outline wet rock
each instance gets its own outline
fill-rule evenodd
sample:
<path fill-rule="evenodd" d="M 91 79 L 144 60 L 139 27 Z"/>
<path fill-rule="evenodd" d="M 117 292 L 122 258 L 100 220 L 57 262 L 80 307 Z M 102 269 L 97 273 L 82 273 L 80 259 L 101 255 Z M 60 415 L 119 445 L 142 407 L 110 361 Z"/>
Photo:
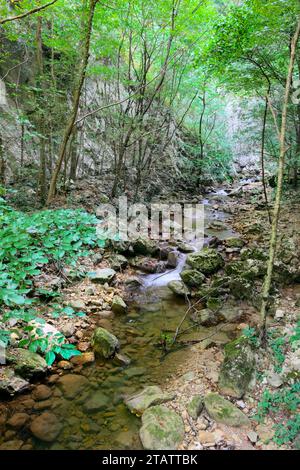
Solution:
<path fill-rule="evenodd" d="M 168 255 L 166 267 L 171 269 L 176 268 L 176 267 L 178 263 L 178 253 L 174 252 L 170 252 Z"/>
<path fill-rule="evenodd" d="M 172 281 L 168 283 L 168 288 L 175 294 L 179 296 L 183 296 L 184 297 L 190 295 L 190 292 L 186 285 L 183 282 L 179 281 Z"/>
<path fill-rule="evenodd" d="M 83 366 L 84 365 L 91 364 L 95 361 L 95 357 L 94 352 L 85 352 L 81 354 L 73 357 L 71 359 L 71 363 L 75 365 Z"/>
<path fill-rule="evenodd" d="M 112 311 L 116 314 L 125 314 L 127 310 L 127 306 L 123 299 L 120 296 L 116 295 L 113 298 L 112 304 L 111 305 Z"/>
<path fill-rule="evenodd" d="M 212 229 L 218 231 L 228 230 L 228 226 L 224 223 L 218 220 L 213 220 L 209 225 L 209 227 L 207 228 Z"/>
<path fill-rule="evenodd" d="M 174 399 L 174 395 L 168 393 L 164 393 L 158 386 L 149 386 L 145 388 L 145 389 L 138 393 L 133 395 L 126 398 L 125 403 L 131 412 L 138 416 L 141 416 L 145 410 L 152 406 L 161 404 L 170 401 Z"/>
<path fill-rule="evenodd" d="M 33 392 L 33 398 L 37 401 L 42 401 L 48 399 L 52 394 L 52 392 L 50 388 L 45 385 L 41 384 L 36 387 Z"/>
<path fill-rule="evenodd" d="M 89 388 L 89 382 L 87 378 L 83 376 L 76 374 L 68 374 L 59 378 L 57 382 L 58 386 L 62 391 L 65 398 L 69 399 L 73 399 L 84 391 Z"/>
<path fill-rule="evenodd" d="M 7 422 L 8 426 L 15 429 L 21 429 L 27 423 L 29 419 L 29 415 L 25 413 L 15 413 Z"/>
<path fill-rule="evenodd" d="M 251 300 L 254 295 L 255 291 L 253 286 L 253 282 L 251 282 L 241 277 L 239 278 L 238 277 L 231 279 L 231 280 L 229 284 L 230 291 L 234 298 L 240 300 Z"/>
<path fill-rule="evenodd" d="M 241 398 L 246 391 L 253 376 L 255 365 L 255 359 L 252 350 L 247 341 L 242 336 L 236 340 L 229 343 L 224 347 L 225 357 L 220 372 L 218 385 L 221 392 L 227 395 L 237 398 Z"/>
<path fill-rule="evenodd" d="M 204 401 L 205 407 L 210 417 L 217 422 L 230 426 L 237 427 L 250 427 L 250 421 L 247 416 L 229 401 L 224 398 L 216 393 L 211 393 L 205 397 Z"/>
<path fill-rule="evenodd" d="M 203 396 L 199 395 L 195 395 L 190 401 L 187 407 L 187 410 L 190 416 L 195 420 L 196 420 L 201 413 L 203 409 L 204 405 L 204 401 Z"/>
<path fill-rule="evenodd" d="M 107 359 L 113 358 L 117 351 L 118 352 L 120 348 L 120 344 L 117 338 L 110 332 L 103 328 L 99 327 L 94 332 L 91 342 L 91 344 L 94 350 L 94 353 Z"/>
<path fill-rule="evenodd" d="M 112 269 L 116 271 L 121 271 L 127 267 L 128 263 L 128 261 L 126 257 L 122 255 L 118 254 L 112 254 L 108 259 L 109 264 Z"/>
<path fill-rule="evenodd" d="M 190 245 L 183 243 L 179 243 L 177 246 L 178 250 L 182 252 L 183 253 L 192 253 L 194 252 L 194 248 Z"/>
<path fill-rule="evenodd" d="M 8 450 L 6 451 L 13 450 L 19 450 L 22 446 L 24 443 L 23 441 L 15 439 L 4 443 L 0 445 L 0 450 Z"/>
<path fill-rule="evenodd" d="M 123 366 L 127 366 L 130 365 L 131 361 L 130 358 L 123 354 L 117 353 L 116 352 L 114 359 L 114 363 L 117 365 Z"/>
<path fill-rule="evenodd" d="M 141 279 L 139 277 L 135 276 L 131 276 L 125 280 L 125 285 L 129 287 L 130 289 L 134 289 L 139 287 L 143 285 L 143 283 Z"/>
<path fill-rule="evenodd" d="M 90 398 L 89 398 L 85 401 L 83 405 L 83 409 L 87 412 L 95 412 L 99 411 L 104 410 L 111 404 L 111 399 L 107 396 L 100 390 L 98 390 L 92 394 Z"/>
<path fill-rule="evenodd" d="M 33 420 L 30 426 L 30 430 L 35 437 L 42 441 L 47 442 L 53 442 L 57 438 L 60 433 L 62 429 L 62 424 L 54 414 L 49 412 L 45 412 Z"/>
<path fill-rule="evenodd" d="M 175 412 L 168 409 L 167 407 L 159 405 L 160 406 L 154 406 L 146 410 L 142 417 L 142 426 L 140 430 L 140 436 L 144 449 L 151 450 L 174 450 L 181 444 L 184 438 L 184 424 L 182 418 Z"/>
<path fill-rule="evenodd" d="M 48 367 L 46 362 L 44 358 L 37 354 L 31 351 L 19 348 L 15 348 L 8 351 L 6 357 L 7 363 L 12 364 L 16 373 L 26 378 L 35 375 L 45 373 Z"/>
<path fill-rule="evenodd" d="M 183 270 L 180 275 L 183 281 L 187 286 L 192 287 L 200 287 L 203 283 L 205 280 L 205 276 L 200 272 L 196 270 Z"/>
<path fill-rule="evenodd" d="M 230 322 L 234 322 L 240 319 L 242 316 L 244 312 L 239 308 L 233 305 L 227 304 L 228 305 L 224 305 L 220 310 L 219 313 L 225 321 Z"/>
<path fill-rule="evenodd" d="M 116 271 L 110 268 L 106 268 L 102 269 L 99 269 L 93 272 L 88 273 L 88 276 L 92 282 L 104 285 L 106 283 L 110 284 L 114 279 L 116 275 Z"/>
<path fill-rule="evenodd" d="M 224 266 L 224 261 L 222 257 L 216 250 L 208 248 L 204 248 L 202 251 L 188 255 L 187 260 L 187 264 L 189 264 L 192 268 L 197 270 L 204 274 L 204 275 L 208 275 L 212 274 L 216 272 Z"/>
<path fill-rule="evenodd" d="M 131 266 L 145 273 L 150 274 L 156 273 L 158 268 L 158 264 L 159 264 L 158 260 L 153 259 L 144 257 L 135 257 L 129 260 L 129 262 Z"/>
<path fill-rule="evenodd" d="M 14 370 L 8 367 L 0 368 L 0 392 L 6 393 L 12 395 L 26 391 L 30 386 L 29 382 L 18 376 L 14 372 Z"/>
<path fill-rule="evenodd" d="M 147 238 L 137 238 L 132 244 L 132 246 L 133 250 L 136 255 L 141 255 L 148 256 L 146 255 L 155 256 L 160 251 L 156 242 Z"/>

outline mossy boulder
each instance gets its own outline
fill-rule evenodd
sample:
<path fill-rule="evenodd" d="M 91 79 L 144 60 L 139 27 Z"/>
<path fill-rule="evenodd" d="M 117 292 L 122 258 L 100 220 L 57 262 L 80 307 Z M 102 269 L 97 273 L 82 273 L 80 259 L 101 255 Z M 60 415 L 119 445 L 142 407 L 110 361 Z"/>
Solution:
<path fill-rule="evenodd" d="M 205 280 L 205 276 L 200 272 L 196 270 L 183 270 L 180 275 L 183 281 L 187 286 L 192 287 L 200 287 L 203 283 Z"/>
<path fill-rule="evenodd" d="M 216 250 L 209 248 L 204 248 L 202 251 L 188 255 L 187 260 L 187 264 L 193 268 L 199 271 L 205 275 L 209 275 L 216 272 L 224 266 L 224 260 L 220 254 Z"/>
<path fill-rule="evenodd" d="M 199 395 L 195 395 L 190 401 L 187 407 L 187 410 L 190 416 L 195 420 L 196 420 L 201 413 L 203 409 L 204 405 L 204 401 L 203 396 Z"/>
<path fill-rule="evenodd" d="M 179 281 L 172 281 L 168 283 L 168 288 L 176 295 L 184 297 L 191 294 L 188 288 L 183 282 Z"/>
<path fill-rule="evenodd" d="M 235 237 L 230 237 L 226 239 L 225 242 L 226 247 L 231 248 L 244 248 L 242 247 L 246 244 L 245 243 L 241 238 Z"/>
<path fill-rule="evenodd" d="M 230 282 L 229 286 L 230 290 L 230 292 L 233 296 L 235 299 L 242 300 L 251 300 L 255 292 L 253 284 L 249 280 L 245 279 L 242 277 L 234 277 Z"/>
<path fill-rule="evenodd" d="M 115 314 L 122 314 L 126 313 L 127 309 L 127 306 L 123 299 L 119 296 L 115 295 L 113 298 L 111 306 L 112 310 Z"/>
<path fill-rule="evenodd" d="M 147 256 L 147 255 L 154 256 L 158 254 L 159 252 L 159 248 L 156 242 L 150 239 L 141 237 L 132 242 L 132 246 L 133 250 L 136 255 L 140 255 Z"/>
<path fill-rule="evenodd" d="M 241 337 L 229 343 L 224 347 L 225 357 L 220 372 L 218 385 L 221 392 L 227 395 L 237 398 L 241 398 L 246 391 L 252 378 L 255 366 L 255 360 L 253 352 L 248 342 L 245 338 Z"/>
<path fill-rule="evenodd" d="M 92 346 L 94 350 L 95 354 L 103 357 L 107 359 L 113 358 L 120 348 L 120 344 L 118 339 L 111 333 L 104 328 L 98 327 L 94 332 L 91 342 Z"/>
<path fill-rule="evenodd" d="M 29 382 L 20 377 L 15 374 L 13 369 L 6 366 L 0 368 L 0 393 L 12 395 L 26 391 L 30 386 Z"/>
<path fill-rule="evenodd" d="M 182 418 L 175 412 L 162 405 L 154 406 L 145 411 L 142 417 L 142 426 L 140 430 L 140 438 L 145 450 L 175 450 L 182 442 L 184 438 L 184 424 Z"/>
<path fill-rule="evenodd" d="M 210 417 L 217 422 L 230 426 L 235 427 L 250 427 L 251 423 L 248 417 L 234 405 L 232 403 L 216 393 L 210 393 L 205 397 L 204 402 L 205 407 Z"/>
<path fill-rule="evenodd" d="M 140 417 L 150 406 L 159 405 L 174 399 L 174 394 L 165 393 L 157 386 L 147 386 L 144 390 L 125 399 L 125 403 L 129 410 L 134 414 Z"/>
<path fill-rule="evenodd" d="M 11 349 L 7 352 L 6 359 L 7 363 L 12 365 L 16 373 L 25 378 L 29 378 L 35 375 L 42 374 L 46 372 L 48 367 L 45 359 L 38 354 L 31 351 L 19 348 Z"/>

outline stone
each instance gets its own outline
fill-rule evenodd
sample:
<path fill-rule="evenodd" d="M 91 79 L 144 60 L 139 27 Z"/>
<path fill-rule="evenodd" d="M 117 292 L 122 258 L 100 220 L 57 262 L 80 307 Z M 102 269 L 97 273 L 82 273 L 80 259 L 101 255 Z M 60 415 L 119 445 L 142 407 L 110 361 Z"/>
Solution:
<path fill-rule="evenodd" d="M 8 351 L 6 357 L 7 363 L 13 365 L 15 372 L 25 378 L 29 378 L 35 375 L 42 374 L 46 372 L 48 368 L 47 364 L 44 358 L 37 354 L 31 351 L 19 348 L 15 348 Z"/>
<path fill-rule="evenodd" d="M 107 396 L 100 390 L 99 390 L 95 392 L 94 392 L 92 396 L 85 401 L 83 405 L 83 409 L 87 412 L 96 412 L 104 410 L 111 404 L 111 399 Z"/>
<path fill-rule="evenodd" d="M 239 308 L 233 305 L 225 305 L 220 309 L 219 313 L 226 322 L 234 322 L 238 320 L 242 317 L 244 312 Z"/>
<path fill-rule="evenodd" d="M 210 393 L 205 397 L 204 401 L 205 407 L 210 417 L 217 422 L 230 426 L 235 427 L 250 427 L 251 423 L 247 416 L 232 403 L 216 393 Z"/>
<path fill-rule="evenodd" d="M 159 405 L 174 399 L 174 395 L 167 393 L 163 392 L 160 387 L 156 386 L 147 386 L 144 390 L 125 399 L 125 403 L 129 410 L 135 415 L 140 416 L 144 413 L 144 411 L 150 407 L 155 405 Z"/>
<path fill-rule="evenodd" d="M 29 382 L 20 377 L 15 374 L 14 370 L 8 367 L 0 368 L 0 392 L 7 393 L 5 394 L 13 395 L 17 393 L 21 393 L 27 390 L 30 386 Z"/>
<path fill-rule="evenodd" d="M 18 413 L 15 413 L 7 422 L 8 426 L 15 429 L 19 429 L 23 428 L 26 423 L 27 423 L 29 419 L 29 415 L 25 413 L 20 413 L 22 412 Z"/>
<path fill-rule="evenodd" d="M 92 282 L 104 285 L 106 283 L 110 284 L 114 279 L 116 275 L 116 271 L 110 268 L 105 268 L 103 269 L 99 269 L 93 272 L 88 273 L 88 276 Z"/>
<path fill-rule="evenodd" d="M 121 271 L 127 267 L 128 263 L 128 261 L 126 257 L 122 255 L 118 254 L 112 254 L 108 259 L 109 264 L 112 269 L 116 271 Z"/>
<path fill-rule="evenodd" d="M 18 450 L 22 447 L 23 443 L 23 441 L 15 439 L 4 443 L 0 445 L 0 450 L 8 450 L 6 451 L 13 450 Z"/>
<path fill-rule="evenodd" d="M 249 440 L 252 444 L 255 444 L 257 442 L 258 438 L 258 434 L 256 432 L 252 431 L 251 431 L 247 433 L 247 436 Z"/>
<path fill-rule="evenodd" d="M 67 338 L 73 336 L 76 330 L 75 326 L 71 323 L 70 322 L 65 324 L 60 327 L 60 332 Z"/>
<path fill-rule="evenodd" d="M 184 438 L 184 424 L 182 418 L 174 411 L 170 410 L 164 406 L 161 405 L 157 406 L 153 406 L 145 411 L 142 417 L 142 426 L 140 430 L 140 438 L 145 450 L 176 450 L 182 442 Z"/>
<path fill-rule="evenodd" d="M 279 309 L 277 309 L 275 313 L 275 317 L 273 317 L 277 320 L 282 319 L 285 317 L 285 312 L 283 310 Z"/>
<path fill-rule="evenodd" d="M 168 288 L 176 295 L 185 297 L 189 295 L 190 295 L 190 291 L 184 283 L 180 281 L 172 281 L 168 283 Z"/>
<path fill-rule="evenodd" d="M 276 430 L 272 429 L 272 426 L 268 426 L 263 424 L 261 424 L 256 427 L 256 431 L 258 435 L 260 441 L 261 441 L 266 444 L 268 444 L 272 439 L 274 437 L 275 431 Z"/>
<path fill-rule="evenodd" d="M 116 352 L 114 359 L 114 363 L 117 365 L 122 366 L 126 366 L 130 365 L 131 361 L 130 358 L 123 354 L 117 353 Z"/>
<path fill-rule="evenodd" d="M 75 310 L 80 311 L 84 311 L 86 307 L 85 302 L 79 299 L 75 300 L 71 300 L 69 303 L 69 306 L 73 308 Z"/>
<path fill-rule="evenodd" d="M 219 384 L 219 389 L 223 394 L 238 398 L 242 398 L 249 385 L 253 375 L 255 367 L 255 360 L 253 352 L 247 340 L 242 336 L 239 338 L 229 343 L 224 347 L 225 357 L 220 370 L 218 386 Z"/>
<path fill-rule="evenodd" d="M 68 374 L 59 378 L 57 382 L 58 385 L 66 399 L 73 399 L 84 391 L 89 388 L 89 383 L 88 379 L 83 376 L 76 374 Z"/>
<path fill-rule="evenodd" d="M 65 370 L 69 370 L 73 369 L 73 364 L 71 362 L 64 360 L 62 360 L 57 363 L 58 368 Z"/>
<path fill-rule="evenodd" d="M 113 358 L 116 353 L 120 351 L 120 344 L 118 339 L 111 333 L 104 328 L 98 327 L 94 332 L 91 342 L 91 344 L 94 350 L 95 354 L 103 357 L 107 359 Z"/>
<path fill-rule="evenodd" d="M 52 392 L 50 388 L 45 385 L 41 384 L 36 387 L 33 392 L 33 398 L 37 401 L 42 401 L 48 399 L 52 394 Z"/>
<path fill-rule="evenodd" d="M 46 442 L 53 442 L 57 438 L 60 433 L 62 429 L 62 424 L 54 414 L 49 412 L 45 412 L 33 420 L 30 426 L 30 430 L 33 435 L 40 440 Z"/>
<path fill-rule="evenodd" d="M 245 243 L 241 238 L 235 237 L 230 237 L 225 240 L 225 245 L 230 248 L 244 248 L 242 247 L 246 244 Z"/>
<path fill-rule="evenodd" d="M 188 255 L 187 258 L 187 264 L 191 266 L 192 268 L 197 270 L 201 272 L 202 274 L 207 275 L 213 274 L 223 267 L 225 263 L 221 255 L 216 250 L 209 248 L 204 248 L 202 251 Z"/>
<path fill-rule="evenodd" d="M 276 373 L 272 371 L 269 371 L 266 376 L 267 380 L 268 383 L 274 388 L 280 388 L 283 383 L 283 381 L 279 374 Z"/>
<path fill-rule="evenodd" d="M 94 352 L 85 352 L 81 354 L 73 357 L 71 358 L 71 362 L 72 364 L 81 366 L 83 365 L 92 364 L 95 360 L 95 356 Z"/>
<path fill-rule="evenodd" d="M 212 446 L 216 445 L 215 444 L 215 437 L 214 433 L 208 431 L 202 430 L 198 432 L 198 438 L 201 444 L 209 444 Z"/>
<path fill-rule="evenodd" d="M 178 252 L 177 254 L 174 250 L 172 253 L 171 251 L 168 255 L 166 267 L 172 269 L 176 268 L 176 267 L 178 263 Z"/>
<path fill-rule="evenodd" d="M 194 322 L 203 326 L 207 326 L 207 327 L 216 325 L 222 321 L 222 318 L 215 312 L 207 308 L 208 309 L 204 309 L 196 311 L 196 310 L 191 313 L 191 318 Z"/>
<path fill-rule="evenodd" d="M 132 246 L 133 250 L 136 255 L 140 255 L 147 256 L 147 255 L 154 256 L 158 253 L 159 249 L 156 243 L 152 240 L 148 238 L 145 238 L 141 237 L 133 241 Z"/>
<path fill-rule="evenodd" d="M 200 395 L 195 395 L 190 401 L 187 407 L 187 410 L 190 416 L 195 420 L 198 418 L 202 411 L 204 406 L 204 401 L 202 396 Z"/>
<path fill-rule="evenodd" d="M 179 243 L 177 246 L 177 248 L 180 252 L 185 253 L 192 253 L 194 252 L 194 248 L 190 245 L 183 243 Z"/>
<path fill-rule="evenodd" d="M 136 256 L 138 257 L 131 258 L 129 262 L 132 267 L 141 271 L 148 274 L 152 274 L 157 272 L 158 266 L 158 261 L 155 259 L 144 257 Z"/>
<path fill-rule="evenodd" d="M 191 270 L 193 269 L 187 270 L 186 269 L 180 273 L 181 278 L 186 285 L 190 287 L 200 287 L 203 283 L 205 280 L 205 276 L 200 272 L 196 270 Z"/>
<path fill-rule="evenodd" d="M 111 305 L 112 311 L 116 314 L 125 314 L 127 310 L 127 306 L 123 299 L 120 296 L 116 295 L 113 298 L 112 304 Z"/>
<path fill-rule="evenodd" d="M 125 285 L 132 289 L 138 288 L 143 285 L 143 283 L 141 279 L 139 277 L 135 276 L 129 276 L 125 281 Z"/>

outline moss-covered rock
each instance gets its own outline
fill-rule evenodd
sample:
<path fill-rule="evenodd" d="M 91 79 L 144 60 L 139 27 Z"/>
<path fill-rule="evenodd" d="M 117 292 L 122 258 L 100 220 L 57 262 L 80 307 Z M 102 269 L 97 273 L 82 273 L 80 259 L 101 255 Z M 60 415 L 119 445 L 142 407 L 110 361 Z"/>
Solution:
<path fill-rule="evenodd" d="M 140 417 L 150 406 L 159 405 L 174 399 L 174 395 L 169 393 L 165 393 L 157 386 L 147 386 L 144 390 L 125 399 L 125 403 L 129 410 L 134 414 Z"/>
<path fill-rule="evenodd" d="M 216 393 L 211 393 L 205 397 L 204 401 L 205 407 L 210 417 L 217 422 L 230 426 L 237 427 L 250 427 L 251 423 L 248 417 L 234 405 L 232 403 Z"/>
<path fill-rule="evenodd" d="M 217 313 L 207 308 L 205 309 L 200 310 L 196 311 L 193 311 L 191 315 L 191 320 L 198 324 L 203 326 L 207 326 L 207 327 L 216 325 L 222 321 L 222 317 Z"/>
<path fill-rule="evenodd" d="M 127 309 L 127 306 L 123 299 L 119 296 L 117 296 L 117 295 L 113 297 L 113 300 L 111 306 L 113 312 L 117 314 L 122 314 L 126 313 Z"/>
<path fill-rule="evenodd" d="M 159 248 L 156 242 L 150 239 L 145 237 L 145 238 L 141 237 L 132 242 L 132 246 L 133 250 L 136 255 L 141 255 L 148 256 L 146 255 L 154 256 L 158 254 L 159 252 Z"/>
<path fill-rule="evenodd" d="M 0 393 L 8 394 L 13 395 L 17 393 L 22 393 L 30 387 L 30 383 L 19 376 L 15 375 L 13 368 L 7 367 L 0 367 Z"/>
<path fill-rule="evenodd" d="M 242 247 L 246 244 L 245 243 L 241 238 L 235 237 L 230 237 L 225 240 L 225 245 L 229 248 L 244 248 Z"/>
<path fill-rule="evenodd" d="M 255 366 L 255 360 L 253 352 L 248 342 L 245 338 L 241 337 L 229 343 L 224 347 L 225 357 L 220 371 L 219 380 L 219 388 L 221 392 L 232 397 L 241 398 L 247 390 L 253 374 Z"/>
<path fill-rule="evenodd" d="M 196 420 L 201 413 L 203 409 L 204 405 L 204 401 L 203 396 L 199 395 L 195 395 L 190 401 L 187 407 L 187 410 L 190 416 L 195 420 Z"/>
<path fill-rule="evenodd" d="M 149 450 L 175 450 L 182 443 L 184 436 L 184 424 L 182 418 L 175 412 L 162 405 L 154 406 L 146 410 L 142 417 L 142 426 L 140 430 L 140 436 L 144 449 Z"/>
<path fill-rule="evenodd" d="M 203 283 L 205 280 L 205 276 L 200 272 L 196 270 L 183 270 L 180 275 L 183 281 L 187 286 L 192 287 L 200 287 Z"/>
<path fill-rule="evenodd" d="M 45 373 L 47 369 L 47 364 L 45 359 L 38 354 L 31 351 L 19 348 L 15 348 L 8 351 L 6 356 L 6 360 L 8 364 L 12 364 L 14 369 L 16 373 L 25 378 L 35 376 L 33 375 L 41 374 Z"/>
<path fill-rule="evenodd" d="M 108 259 L 109 264 L 112 269 L 116 271 L 120 271 L 126 268 L 128 264 L 128 261 L 126 257 L 122 255 L 118 254 L 112 254 Z"/>
<path fill-rule="evenodd" d="M 95 353 L 96 354 L 103 357 L 107 359 L 113 358 L 117 351 L 118 352 L 120 348 L 120 344 L 117 338 L 110 332 L 103 328 L 99 327 L 94 332 L 91 342 L 93 348 Z"/>
<path fill-rule="evenodd" d="M 168 283 L 168 287 L 175 295 L 186 297 L 184 296 L 190 295 L 190 292 L 188 288 L 183 282 L 179 281 L 172 281 Z"/>
<path fill-rule="evenodd" d="M 224 266 L 224 261 L 221 255 L 216 250 L 208 248 L 204 248 L 202 251 L 188 255 L 187 260 L 187 264 L 191 266 L 192 268 L 197 270 L 206 275 L 212 274 L 216 272 Z"/>

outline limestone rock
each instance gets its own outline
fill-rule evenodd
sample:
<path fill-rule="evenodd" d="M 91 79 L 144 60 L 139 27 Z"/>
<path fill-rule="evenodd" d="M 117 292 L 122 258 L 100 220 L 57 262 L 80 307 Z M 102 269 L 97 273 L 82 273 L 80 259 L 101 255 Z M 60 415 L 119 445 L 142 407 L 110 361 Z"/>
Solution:
<path fill-rule="evenodd" d="M 106 283 L 110 284 L 112 282 L 116 275 L 116 271 L 110 268 L 105 268 L 103 269 L 99 269 L 93 272 L 88 273 L 88 277 L 90 278 L 92 282 L 100 284 L 104 284 Z"/>
<path fill-rule="evenodd" d="M 111 305 L 112 311 L 116 314 L 122 314 L 126 313 L 127 309 L 127 306 L 123 299 L 120 296 L 116 295 L 113 298 L 112 304 Z"/>
<path fill-rule="evenodd" d="M 149 386 L 140 392 L 129 397 L 124 402 L 131 412 L 139 416 L 143 414 L 145 410 L 152 406 L 161 404 L 170 401 L 174 399 L 174 395 L 167 393 L 163 393 L 159 386 Z"/>
<path fill-rule="evenodd" d="M 95 353 L 96 354 L 103 357 L 107 359 L 114 357 L 115 353 L 119 351 L 120 347 L 120 344 L 117 338 L 110 332 L 103 328 L 99 327 L 94 332 L 91 342 L 93 348 Z"/>
<path fill-rule="evenodd" d="M 192 268 L 197 270 L 204 274 L 204 275 L 208 275 L 212 274 L 216 272 L 224 266 L 224 261 L 222 257 L 216 250 L 209 248 L 204 248 L 202 251 L 188 255 L 187 260 L 187 264 L 189 264 Z"/>
<path fill-rule="evenodd" d="M 87 399 L 83 405 L 84 410 L 87 412 L 97 412 L 103 410 L 105 410 L 111 402 L 110 398 L 104 394 L 100 389 L 92 394 L 90 398 Z"/>
<path fill-rule="evenodd" d="M 140 436 L 144 449 L 149 450 L 175 450 L 182 443 L 184 436 L 184 424 L 182 418 L 175 412 L 164 406 L 158 405 L 160 406 L 154 406 L 146 410 L 142 417 L 142 426 L 140 430 Z"/>
<path fill-rule="evenodd" d="M 205 280 L 205 276 L 200 272 L 196 270 L 186 270 L 182 271 L 180 275 L 183 281 L 187 286 L 192 287 L 199 287 L 202 285 Z"/>
<path fill-rule="evenodd" d="M 230 426 L 237 427 L 250 427 L 250 421 L 247 416 L 234 405 L 232 403 L 216 393 L 211 393 L 205 397 L 204 401 L 205 407 L 210 417 L 217 422 Z"/>
<path fill-rule="evenodd" d="M 48 367 L 46 362 L 44 358 L 37 354 L 31 351 L 19 348 L 15 348 L 8 351 L 6 357 L 7 363 L 12 364 L 14 369 L 16 373 L 26 378 L 38 374 L 45 373 Z"/>

